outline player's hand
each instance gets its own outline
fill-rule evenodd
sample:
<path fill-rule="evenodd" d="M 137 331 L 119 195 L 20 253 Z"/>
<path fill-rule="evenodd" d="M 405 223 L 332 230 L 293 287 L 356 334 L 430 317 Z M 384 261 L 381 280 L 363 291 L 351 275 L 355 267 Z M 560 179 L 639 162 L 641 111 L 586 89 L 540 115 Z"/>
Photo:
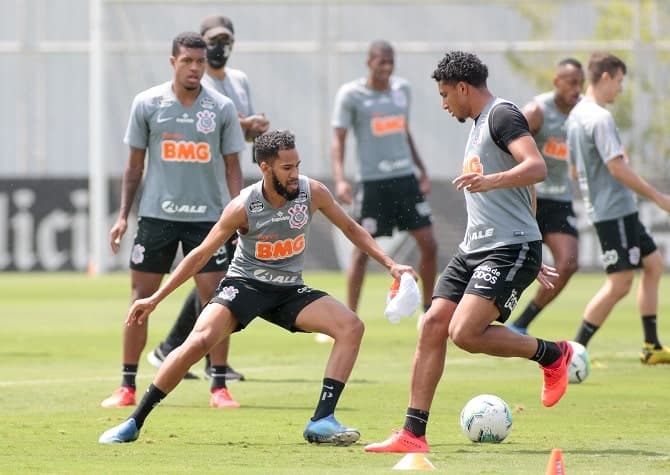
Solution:
<path fill-rule="evenodd" d="M 394 263 L 392 267 L 391 267 L 389 271 L 393 278 L 397 280 L 400 280 L 402 274 L 407 272 L 413 276 L 415 280 L 418 280 L 418 276 L 413 268 L 413 267 L 401 264 Z"/>
<path fill-rule="evenodd" d="M 430 194 L 431 190 L 431 186 L 430 181 L 427 175 L 427 174 L 424 173 L 420 175 L 419 180 L 419 188 L 420 192 L 424 195 L 426 195 Z"/>
<path fill-rule="evenodd" d="M 139 299 L 134 302 L 129 309 L 125 323 L 128 326 L 136 325 L 141 326 L 146 321 L 150 314 L 155 308 L 157 305 L 150 296 L 149 298 Z"/>
<path fill-rule="evenodd" d="M 479 173 L 466 173 L 454 179 L 452 182 L 459 191 L 465 190 L 472 193 L 489 191 L 493 188 L 491 183 L 487 176 Z"/>
<path fill-rule="evenodd" d="M 352 194 L 352 190 L 350 184 L 346 181 L 342 181 L 336 182 L 335 186 L 336 188 L 336 196 L 339 201 L 347 205 L 353 202 Z"/>
<path fill-rule="evenodd" d="M 110 232 L 110 244 L 112 251 L 115 254 L 119 252 L 120 246 L 120 242 L 127 229 L 127 222 L 124 218 L 119 218 L 113 226 Z"/>
<path fill-rule="evenodd" d="M 553 289 L 555 286 L 554 281 L 559 275 L 556 269 L 543 263 L 538 274 L 536 278 L 544 288 L 548 289 Z"/>
<path fill-rule="evenodd" d="M 242 119 L 241 123 L 245 129 L 245 138 L 250 141 L 254 139 L 268 130 L 269 126 L 269 121 L 262 112 L 261 113 L 246 117 L 247 118 Z"/>

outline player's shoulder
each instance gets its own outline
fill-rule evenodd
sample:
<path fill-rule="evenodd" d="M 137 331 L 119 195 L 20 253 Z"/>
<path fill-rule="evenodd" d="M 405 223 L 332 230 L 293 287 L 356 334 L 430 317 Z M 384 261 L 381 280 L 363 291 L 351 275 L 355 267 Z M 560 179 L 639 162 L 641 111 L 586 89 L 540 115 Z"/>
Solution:
<path fill-rule="evenodd" d="M 569 119 L 573 120 L 579 120 L 585 122 L 596 122 L 604 120 L 613 120 L 613 116 L 609 110 L 601 106 L 591 99 L 589 98 L 582 98 L 573 108 L 569 115 Z"/>
<path fill-rule="evenodd" d="M 233 107 L 234 109 L 234 104 L 232 100 L 212 87 L 206 84 L 201 84 L 202 88 L 202 92 L 199 99 L 201 105 L 206 106 L 208 100 L 212 107 L 215 107 L 220 110 L 226 107 Z"/>
<path fill-rule="evenodd" d="M 390 86 L 392 90 L 403 89 L 408 89 L 410 88 L 410 84 L 408 80 L 402 77 L 396 76 L 391 76 L 390 79 Z"/>
<path fill-rule="evenodd" d="M 338 91 L 338 95 L 342 97 L 360 94 L 365 92 L 365 78 L 359 78 L 354 80 L 346 82 L 340 86 Z"/>
<path fill-rule="evenodd" d="M 172 101 L 174 95 L 171 88 L 171 81 L 166 81 L 168 82 L 153 86 L 138 93 L 135 97 L 134 102 L 139 104 L 148 105 L 154 105 L 159 106 L 167 101 Z"/>
<path fill-rule="evenodd" d="M 237 69 L 231 68 L 226 67 L 225 71 L 227 76 L 234 82 L 241 83 L 248 83 L 248 77 L 246 73 L 241 70 Z"/>

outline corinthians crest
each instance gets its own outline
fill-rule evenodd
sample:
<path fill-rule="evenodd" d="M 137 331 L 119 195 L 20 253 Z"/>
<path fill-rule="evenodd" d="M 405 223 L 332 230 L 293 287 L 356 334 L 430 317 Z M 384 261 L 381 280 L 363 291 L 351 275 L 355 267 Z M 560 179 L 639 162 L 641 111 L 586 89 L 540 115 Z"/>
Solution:
<path fill-rule="evenodd" d="M 287 210 L 290 216 L 289 223 L 290 228 L 295 229 L 300 229 L 307 223 L 308 219 L 308 206 L 305 204 L 296 204 Z"/>
<path fill-rule="evenodd" d="M 212 112 L 207 110 L 198 111 L 196 115 L 198 119 L 196 125 L 196 130 L 202 133 L 208 134 L 214 131 L 216 127 L 216 121 L 215 123 L 216 114 Z"/>

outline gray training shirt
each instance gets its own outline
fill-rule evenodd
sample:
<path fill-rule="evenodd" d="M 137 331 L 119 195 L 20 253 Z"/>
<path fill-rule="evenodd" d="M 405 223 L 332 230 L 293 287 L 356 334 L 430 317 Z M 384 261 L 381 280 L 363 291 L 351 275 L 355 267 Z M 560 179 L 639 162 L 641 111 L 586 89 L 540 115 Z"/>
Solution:
<path fill-rule="evenodd" d="M 468 253 L 490 250 L 498 247 L 540 240 L 541 236 L 537 222 L 532 212 L 530 186 L 517 188 L 506 188 L 474 193 L 464 190 L 468 217 L 466 233 L 460 248 L 463 252 Z M 506 171 L 519 164 L 508 151 L 502 149 L 501 145 L 506 148 L 508 143 L 519 137 L 530 134 L 527 123 L 520 110 L 513 104 L 498 98 L 493 98 L 474 122 L 465 150 L 463 166 L 463 173 L 479 173 L 485 175 Z M 497 135 L 503 126 L 507 128 L 504 137 Z M 499 145 L 494 138 L 494 132 L 497 139 L 508 142 Z M 501 114 L 499 120 L 494 119 L 493 115 Z"/>
<path fill-rule="evenodd" d="M 540 129 L 534 137 L 538 147 L 545 161 L 547 168 L 547 177 L 543 182 L 536 184 L 536 192 L 538 198 L 548 199 L 565 202 L 572 202 L 572 186 L 569 174 L 568 162 L 569 156 L 569 150 L 566 140 L 565 122 L 568 116 L 560 111 L 557 107 L 554 99 L 555 95 L 553 91 L 541 94 L 535 97 L 534 101 L 538 104 L 543 114 L 543 121 Z"/>
<path fill-rule="evenodd" d="M 588 216 L 592 223 L 615 219 L 637 212 L 636 197 L 634 193 L 614 178 L 609 171 L 607 164 L 610 160 L 624 155 L 624 149 L 614 120 L 610 112 L 589 98 L 583 98 L 572 110 L 567 121 L 567 138 L 571 153 L 571 160 L 576 166 L 579 178 L 579 183 Z"/>
<path fill-rule="evenodd" d="M 262 190 L 262 180 L 242 190 L 240 195 L 244 200 L 248 221 L 248 231 L 245 235 L 238 232 L 238 244 L 227 274 L 230 277 L 242 277 L 279 285 L 303 285 L 302 274 L 304 266 L 304 252 L 307 246 L 309 226 L 312 218 L 311 211 L 311 195 L 309 185 L 309 178 L 300 174 L 299 181 L 299 193 L 298 197 L 279 208 L 274 208 L 265 200 Z"/>
<path fill-rule="evenodd" d="M 224 79 L 220 80 L 209 75 L 205 74 L 202 79 L 202 84 L 221 93 L 232 100 L 238 113 L 245 117 L 251 116 L 255 113 L 251 97 L 250 89 L 247 75 L 242 71 L 235 69 L 226 67 Z"/>
<path fill-rule="evenodd" d="M 336 96 L 331 125 L 335 128 L 353 129 L 357 144 L 358 181 L 369 181 L 408 176 L 414 173 L 412 154 L 407 136 L 410 100 L 410 88 L 407 80 L 391 76 L 389 89 L 382 91 L 376 91 L 366 87 L 366 79 L 362 78 L 345 84 L 340 88 Z"/>
<path fill-rule="evenodd" d="M 172 91 L 171 81 L 138 93 L 134 100 L 124 142 L 131 147 L 149 150 L 143 190 L 139 210 L 139 216 L 175 221 L 217 221 L 223 209 L 223 202 L 219 181 L 222 176 L 222 155 L 238 153 L 244 149 L 245 143 L 235 108 L 231 100 L 216 92 L 204 87 L 191 107 L 183 107 Z"/>

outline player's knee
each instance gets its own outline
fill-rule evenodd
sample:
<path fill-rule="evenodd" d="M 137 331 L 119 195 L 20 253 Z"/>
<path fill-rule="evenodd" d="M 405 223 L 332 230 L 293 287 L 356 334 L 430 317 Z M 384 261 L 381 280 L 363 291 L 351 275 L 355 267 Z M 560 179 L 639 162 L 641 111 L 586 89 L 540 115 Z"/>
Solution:
<path fill-rule="evenodd" d="M 421 323 L 421 338 L 424 342 L 441 344 L 446 341 L 450 334 L 450 329 L 448 324 L 436 314 L 429 311 L 429 312 L 425 314 Z"/>
<path fill-rule="evenodd" d="M 452 325 L 449 330 L 449 334 L 455 345 L 462 349 L 471 353 L 477 353 L 481 352 L 480 340 L 477 334 L 465 325 Z"/>
<path fill-rule="evenodd" d="M 567 280 L 567 278 L 571 277 L 574 273 L 576 273 L 579 267 L 578 263 L 576 259 L 571 258 L 559 263 L 557 267 L 557 270 L 560 276 Z"/>
<path fill-rule="evenodd" d="M 358 317 L 354 317 L 349 324 L 349 327 L 347 332 L 352 341 L 360 342 L 362 340 L 365 330 L 365 326 L 362 320 Z"/>

